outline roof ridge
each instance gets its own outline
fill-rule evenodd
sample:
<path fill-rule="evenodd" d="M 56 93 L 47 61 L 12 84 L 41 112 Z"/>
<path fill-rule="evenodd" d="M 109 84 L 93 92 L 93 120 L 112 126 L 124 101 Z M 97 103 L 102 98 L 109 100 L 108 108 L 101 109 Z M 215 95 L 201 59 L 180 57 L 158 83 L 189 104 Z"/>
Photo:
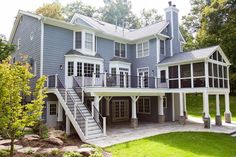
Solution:
<path fill-rule="evenodd" d="M 215 47 L 218 47 L 220 45 L 213 45 L 215 46 L 211 46 L 197 49 L 189 51 L 182 52 L 185 53 L 201 50 L 208 49 Z"/>

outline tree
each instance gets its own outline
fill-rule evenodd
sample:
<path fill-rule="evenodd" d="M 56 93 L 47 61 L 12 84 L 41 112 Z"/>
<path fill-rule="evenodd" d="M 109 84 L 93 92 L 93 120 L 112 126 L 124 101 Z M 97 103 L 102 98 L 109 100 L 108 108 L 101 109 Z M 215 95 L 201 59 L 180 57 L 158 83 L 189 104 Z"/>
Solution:
<path fill-rule="evenodd" d="M 31 91 L 31 87 L 29 86 L 30 80 L 33 76 L 29 71 L 30 67 L 27 63 L 19 63 L 9 64 L 10 60 L 8 59 L 3 61 L 0 65 L 0 96 L 1 94 L 0 101 L 0 122 L 1 133 L 11 139 L 11 143 L 10 156 L 11 157 L 13 156 L 14 144 L 14 140 L 22 135 L 25 127 L 33 126 L 42 114 L 42 110 L 44 102 L 43 100 L 46 96 L 46 90 L 44 87 L 44 83 L 46 79 L 44 76 L 38 79 L 35 89 L 33 93 L 34 99 L 30 102 L 24 104 L 23 97 L 26 96 L 31 96 L 32 92 Z"/>
<path fill-rule="evenodd" d="M 2 34 L 0 37 L 0 64 L 1 62 L 2 61 L 8 57 L 14 50 L 14 46 L 10 44 L 7 43 L 6 39 Z"/>
<path fill-rule="evenodd" d="M 63 20 L 65 18 L 62 15 L 62 6 L 59 1 L 55 0 L 57 1 L 55 1 L 51 3 L 44 4 L 43 6 L 38 8 L 36 11 L 37 14 L 40 14 L 44 16 L 54 18 L 59 20 Z"/>
<path fill-rule="evenodd" d="M 79 0 L 75 0 L 77 1 L 68 4 L 64 7 L 62 9 L 62 13 L 64 14 L 66 21 L 70 21 L 75 13 L 79 13 L 86 16 L 93 17 L 96 12 L 97 12 L 96 8 L 89 5 L 85 5 L 84 3 Z"/>
<path fill-rule="evenodd" d="M 143 9 L 141 12 L 141 16 L 140 20 L 141 18 L 141 23 L 142 27 L 150 25 L 158 22 L 162 20 L 162 16 L 159 15 L 157 10 L 153 8 L 154 9 L 148 9 L 150 10 L 146 9 Z"/>
<path fill-rule="evenodd" d="M 104 0 L 104 2 L 105 6 L 99 9 L 100 17 L 101 20 L 106 22 L 120 26 L 123 26 L 127 28 L 137 28 L 139 25 L 138 19 L 135 15 L 131 10 L 131 1 L 123 0 Z"/>

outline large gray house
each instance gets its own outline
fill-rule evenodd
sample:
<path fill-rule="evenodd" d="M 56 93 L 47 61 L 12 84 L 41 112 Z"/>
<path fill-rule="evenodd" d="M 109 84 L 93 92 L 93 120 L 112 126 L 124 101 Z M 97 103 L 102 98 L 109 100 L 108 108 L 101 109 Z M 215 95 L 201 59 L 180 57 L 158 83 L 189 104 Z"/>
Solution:
<path fill-rule="evenodd" d="M 179 30 L 178 15 L 179 10 L 169 2 L 169 6 L 165 10 L 165 20 L 139 29 L 131 30 L 114 25 L 89 17 L 76 13 L 70 22 L 66 22 L 23 11 L 19 11 L 13 27 L 9 42 L 16 45 L 16 51 L 13 55 L 13 60 L 20 60 L 21 54 L 27 54 L 29 58 L 29 62 L 36 79 L 43 75 L 47 76 L 48 97 L 45 101 L 45 105 L 44 112 L 42 117 L 48 126 L 64 129 L 68 135 L 74 130 L 84 142 L 99 137 L 106 136 L 106 129 L 111 125 L 115 125 L 119 123 L 130 123 L 130 127 L 138 127 L 139 122 L 152 122 L 163 123 L 167 121 L 178 121 L 184 125 L 187 113 L 186 100 L 186 93 L 199 93 L 203 94 L 203 115 L 204 127 L 209 128 L 211 125 L 211 118 L 209 114 L 209 95 L 216 95 L 216 125 L 222 125 L 220 110 L 219 95 L 224 95 L 225 99 L 225 122 L 231 122 L 231 114 L 229 106 L 229 61 L 220 47 L 221 46 L 215 46 L 183 53 L 183 47 L 185 41 Z"/>

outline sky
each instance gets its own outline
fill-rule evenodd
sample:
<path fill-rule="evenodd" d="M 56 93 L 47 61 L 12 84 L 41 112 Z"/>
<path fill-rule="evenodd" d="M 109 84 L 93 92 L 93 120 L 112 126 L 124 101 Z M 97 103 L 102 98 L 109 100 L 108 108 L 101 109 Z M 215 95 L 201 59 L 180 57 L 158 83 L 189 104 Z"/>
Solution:
<path fill-rule="evenodd" d="M 30 11 L 34 11 L 45 3 L 50 3 L 54 1 L 55 0 L 3 0 L 0 6 L 0 34 L 6 35 L 7 39 L 8 39 L 10 35 L 12 27 L 13 27 L 14 20 L 17 14 L 18 10 Z M 131 0 L 132 4 L 132 10 L 135 14 L 139 15 L 141 10 L 144 9 L 142 8 L 149 9 L 154 8 L 158 10 L 159 15 L 164 15 L 164 8 L 168 7 L 168 1 L 171 1 L 169 0 Z M 184 15 L 188 14 L 190 10 L 190 5 L 189 0 L 172 0 L 172 4 L 175 4 L 178 9 L 180 10 L 179 15 L 179 20 Z M 97 8 L 103 6 L 103 0 L 81 0 L 86 4 L 88 4 L 93 6 Z M 76 1 L 74 0 L 59 0 L 63 6 L 71 2 Z"/>

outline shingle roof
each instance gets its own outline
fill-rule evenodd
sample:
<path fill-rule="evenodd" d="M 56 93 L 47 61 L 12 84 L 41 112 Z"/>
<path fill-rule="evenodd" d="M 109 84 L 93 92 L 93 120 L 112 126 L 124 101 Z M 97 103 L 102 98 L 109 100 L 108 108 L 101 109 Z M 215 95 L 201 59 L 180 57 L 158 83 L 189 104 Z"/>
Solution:
<path fill-rule="evenodd" d="M 130 30 L 125 28 L 123 32 L 123 28 L 118 26 L 117 27 L 114 25 L 106 22 L 100 21 L 94 18 L 85 16 L 80 14 L 74 14 L 79 18 L 80 18 L 96 29 L 97 29 L 111 35 L 114 35 L 118 37 L 124 38 L 128 40 L 136 40 L 145 37 L 157 34 L 161 32 L 168 24 L 169 23 L 165 21 L 161 21 L 157 23 L 138 29 Z"/>
<path fill-rule="evenodd" d="M 178 63 L 187 61 L 198 60 L 206 58 L 210 56 L 219 46 L 214 46 L 210 47 L 201 49 L 194 50 L 189 52 L 186 52 L 178 53 L 171 57 L 168 57 L 161 61 L 158 65 L 167 64 Z"/>
<path fill-rule="evenodd" d="M 109 61 L 118 61 L 122 62 L 131 63 L 131 61 L 129 61 L 129 60 L 125 58 L 114 57 Z"/>
<path fill-rule="evenodd" d="M 96 53 L 95 56 L 89 55 L 84 54 L 78 51 L 71 49 L 73 50 L 68 51 L 65 55 L 75 55 L 84 56 L 98 58 L 102 58 L 103 59 L 100 54 Z"/>

